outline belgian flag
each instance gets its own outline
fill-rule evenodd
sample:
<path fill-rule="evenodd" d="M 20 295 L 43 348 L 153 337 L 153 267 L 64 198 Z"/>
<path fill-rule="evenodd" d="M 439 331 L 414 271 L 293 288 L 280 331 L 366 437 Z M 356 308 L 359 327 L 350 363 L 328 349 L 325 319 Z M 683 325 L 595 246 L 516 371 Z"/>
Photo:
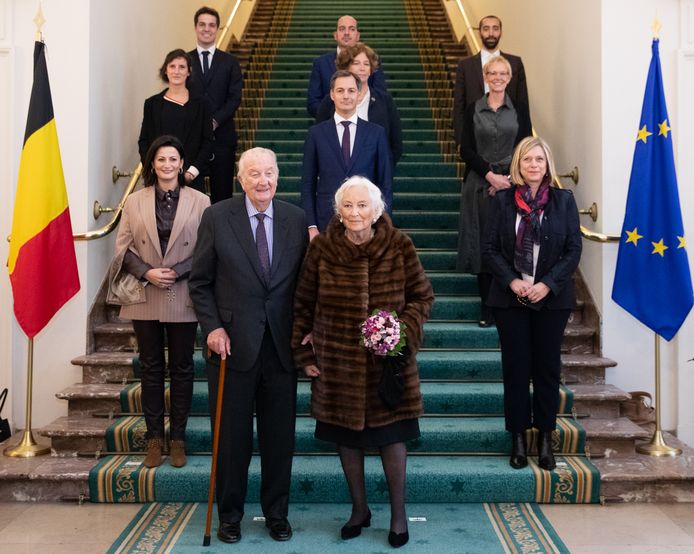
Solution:
<path fill-rule="evenodd" d="M 34 53 L 34 77 L 23 147 L 20 163 L 11 234 L 8 265 L 14 300 L 14 310 L 18 323 L 30 339 L 40 332 L 53 316 L 80 288 L 67 196 L 58 142 L 47 69 L 44 43 L 36 41 Z"/>

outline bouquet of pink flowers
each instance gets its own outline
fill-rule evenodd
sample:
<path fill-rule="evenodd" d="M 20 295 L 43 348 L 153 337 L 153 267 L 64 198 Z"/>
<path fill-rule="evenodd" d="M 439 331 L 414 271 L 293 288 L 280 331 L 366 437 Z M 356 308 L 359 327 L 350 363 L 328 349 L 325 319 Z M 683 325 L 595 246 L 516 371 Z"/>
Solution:
<path fill-rule="evenodd" d="M 406 324 L 398 319 L 396 312 L 390 312 L 383 310 L 376 309 L 361 325 L 361 344 L 376 355 L 383 356 L 398 356 L 406 343 Z"/>

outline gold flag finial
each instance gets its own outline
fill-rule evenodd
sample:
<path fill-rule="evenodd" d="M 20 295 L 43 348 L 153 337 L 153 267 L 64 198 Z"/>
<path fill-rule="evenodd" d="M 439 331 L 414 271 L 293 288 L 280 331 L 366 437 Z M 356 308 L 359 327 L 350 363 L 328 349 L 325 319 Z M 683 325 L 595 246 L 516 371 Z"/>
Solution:
<path fill-rule="evenodd" d="M 42 28 L 46 21 L 45 17 L 44 17 L 41 4 L 39 2 L 39 5 L 36 16 L 33 20 L 37 27 L 36 34 L 36 40 L 41 42 L 42 38 Z"/>
<path fill-rule="evenodd" d="M 659 38 L 659 32 L 662 26 L 660 21 L 658 17 L 656 16 L 655 18 L 652 26 L 653 36 L 654 40 Z"/>

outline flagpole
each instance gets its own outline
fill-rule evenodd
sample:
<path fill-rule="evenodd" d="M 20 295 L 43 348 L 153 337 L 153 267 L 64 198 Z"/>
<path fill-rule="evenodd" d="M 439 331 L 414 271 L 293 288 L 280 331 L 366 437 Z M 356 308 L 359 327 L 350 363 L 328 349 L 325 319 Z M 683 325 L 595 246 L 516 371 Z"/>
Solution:
<path fill-rule="evenodd" d="M 33 436 L 31 425 L 32 409 L 33 367 L 33 338 L 28 338 L 28 345 L 27 382 L 26 404 L 25 427 L 22 438 L 18 444 L 12 447 L 8 446 L 4 451 L 4 456 L 26 458 L 44 455 L 50 453 L 51 447 L 37 443 Z"/>
<path fill-rule="evenodd" d="M 661 428 L 661 387 L 660 376 L 661 372 L 660 357 L 660 336 L 654 332 L 655 340 L 655 373 L 656 377 L 655 392 L 656 426 L 652 439 L 648 442 L 637 445 L 635 450 L 639 453 L 657 457 L 672 456 L 677 456 L 682 454 L 682 449 L 668 446 L 665 442 Z"/>

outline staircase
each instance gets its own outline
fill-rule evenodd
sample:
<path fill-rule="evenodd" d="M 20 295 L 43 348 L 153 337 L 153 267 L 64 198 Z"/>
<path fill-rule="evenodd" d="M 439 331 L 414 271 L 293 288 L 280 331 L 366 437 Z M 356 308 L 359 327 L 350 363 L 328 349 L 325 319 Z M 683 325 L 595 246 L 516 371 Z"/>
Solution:
<path fill-rule="evenodd" d="M 426 325 L 424 347 L 418 356 L 425 412 L 420 422 L 422 437 L 409 445 L 408 502 L 536 501 L 541 502 L 597 502 L 600 496 L 615 500 L 694 499 L 693 451 L 676 460 L 653 460 L 635 454 L 634 442 L 649 435 L 620 414 L 620 404 L 629 394 L 605 383 L 605 369 L 616 364 L 600 356 L 599 320 L 582 281 L 577 277 L 579 301 L 567 327 L 562 356 L 564 382 L 555 448 L 560 453 L 558 470 L 549 475 L 534 464 L 519 472 L 508 467 L 510 440 L 504 430 L 500 356 L 496 330 L 478 328 L 479 304 L 474 277 L 454 272 L 461 166 L 454 151 L 450 121 L 454 64 L 466 47 L 455 44 L 439 0 L 355 0 L 334 6 L 321 0 L 260 0 L 243 42 L 232 49 L 242 62 L 245 78 L 244 98 L 238 114 L 241 151 L 258 144 L 276 151 L 280 169 L 279 198 L 298 203 L 303 140 L 312 121 L 305 111 L 305 97 L 312 58 L 335 47 L 331 36 L 338 16 L 348 13 L 358 18 L 362 39 L 380 54 L 388 84 L 402 117 L 405 153 L 397 168 L 395 182 L 394 223 L 411 235 L 437 295 L 431 319 Z M 151 471 L 141 468 L 145 424 L 141 416 L 136 344 L 130 323 L 118 320 L 116 308 L 106 305 L 103 290 L 90 317 L 91 338 L 88 353 L 72 361 L 83 368 L 83 381 L 57 393 L 68 402 L 68 413 L 39 432 L 52 440 L 53 457 L 36 463 L 31 471 L 19 468 L 0 475 L 0 500 L 16 497 L 14 491 L 20 482 L 27 500 L 79 495 L 100 502 L 177 501 L 205 501 L 211 446 L 202 356 L 196 351 L 196 384 L 187 440 L 190 461 L 184 469 L 172 469 L 167 463 Z M 296 453 L 291 497 L 294 502 L 347 502 L 348 494 L 333 446 L 313 439 L 313 420 L 309 417 L 310 385 L 299 379 Z M 368 492 L 373 501 L 388 501 L 379 458 L 369 455 L 366 466 Z M 250 471 L 249 501 L 259 497 L 259 465 L 254 456 Z M 77 454 L 107 451 L 122 454 L 100 458 Z"/>

